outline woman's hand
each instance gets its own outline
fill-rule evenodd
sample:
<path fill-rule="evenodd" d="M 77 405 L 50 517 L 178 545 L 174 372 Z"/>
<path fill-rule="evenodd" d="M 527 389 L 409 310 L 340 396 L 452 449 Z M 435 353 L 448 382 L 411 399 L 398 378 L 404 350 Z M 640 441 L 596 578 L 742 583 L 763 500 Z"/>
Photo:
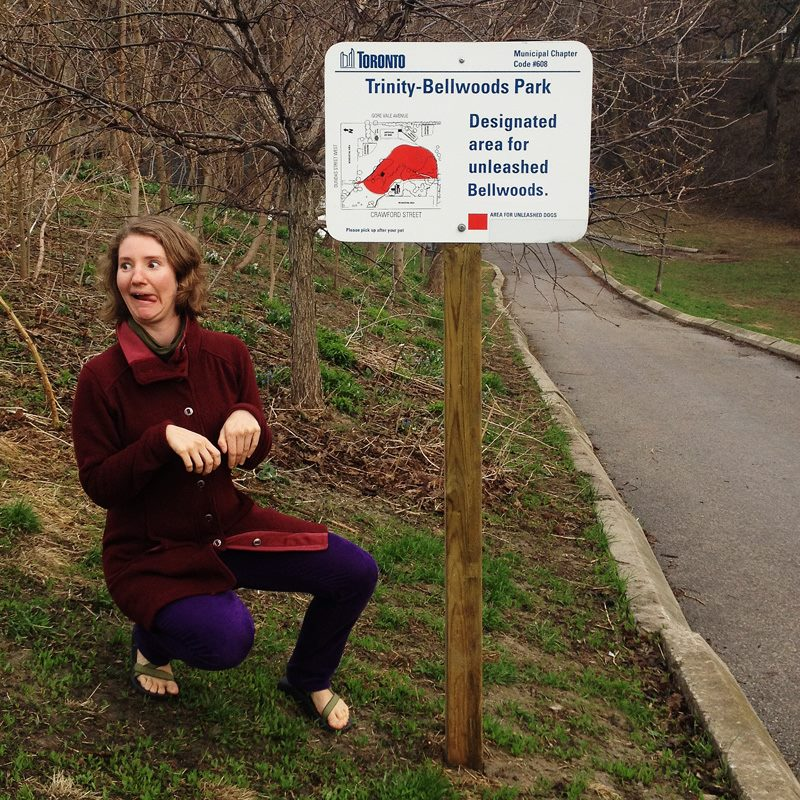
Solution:
<path fill-rule="evenodd" d="M 254 416 L 244 409 L 240 409 L 233 412 L 224 423 L 218 441 L 219 449 L 228 456 L 228 465 L 231 469 L 242 464 L 254 453 L 259 441 L 261 433 L 260 426 Z"/>
<path fill-rule="evenodd" d="M 219 450 L 205 437 L 200 434 L 178 426 L 171 424 L 166 427 L 166 436 L 167 442 L 172 449 L 182 460 L 187 471 L 207 475 L 221 465 L 221 455 Z"/>

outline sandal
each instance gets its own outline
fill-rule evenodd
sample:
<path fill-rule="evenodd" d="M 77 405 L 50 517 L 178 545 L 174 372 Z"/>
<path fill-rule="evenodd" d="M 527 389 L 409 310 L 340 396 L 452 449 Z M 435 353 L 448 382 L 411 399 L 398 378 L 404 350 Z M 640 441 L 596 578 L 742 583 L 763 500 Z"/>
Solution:
<path fill-rule="evenodd" d="M 331 713 L 341 698 L 338 694 L 334 693 L 332 697 L 321 712 L 317 710 L 310 693 L 298 689 L 290 684 L 285 676 L 279 680 L 277 688 L 293 699 L 306 716 L 316 721 L 323 730 L 331 734 L 343 733 L 352 727 L 352 723 L 349 719 L 345 726 L 340 729 L 334 728 L 327 723 Z"/>
<path fill-rule="evenodd" d="M 148 691 L 138 680 L 138 676 L 143 675 L 167 681 L 177 682 L 173 674 L 161 669 L 159 669 L 149 662 L 142 664 L 137 662 L 137 647 L 135 642 L 132 637 L 131 648 L 131 659 L 130 680 L 133 687 L 138 693 L 155 700 L 162 701 L 174 696 L 166 692 L 162 694 L 160 693 Z"/>

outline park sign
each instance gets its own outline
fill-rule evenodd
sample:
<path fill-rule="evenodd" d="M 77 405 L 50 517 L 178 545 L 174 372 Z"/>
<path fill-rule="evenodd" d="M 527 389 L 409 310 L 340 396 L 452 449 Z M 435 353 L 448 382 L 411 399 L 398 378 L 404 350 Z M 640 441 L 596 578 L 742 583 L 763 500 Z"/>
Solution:
<path fill-rule="evenodd" d="M 487 242 L 547 242 L 580 240 L 588 224 L 592 57 L 584 44 L 572 41 L 482 42 L 343 42 L 330 47 L 325 59 L 326 223 L 331 236 L 342 241 Z"/>

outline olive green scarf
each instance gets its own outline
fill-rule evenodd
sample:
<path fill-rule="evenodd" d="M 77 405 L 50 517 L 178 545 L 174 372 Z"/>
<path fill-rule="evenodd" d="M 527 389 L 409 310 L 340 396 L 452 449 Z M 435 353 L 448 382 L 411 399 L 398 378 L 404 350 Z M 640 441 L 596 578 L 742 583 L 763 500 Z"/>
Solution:
<path fill-rule="evenodd" d="M 160 357 L 165 362 L 169 360 L 179 344 L 184 334 L 186 322 L 185 317 L 181 317 L 181 321 L 179 331 L 173 340 L 168 345 L 160 345 L 137 323 L 131 317 L 127 321 L 129 326 L 151 351 Z"/>

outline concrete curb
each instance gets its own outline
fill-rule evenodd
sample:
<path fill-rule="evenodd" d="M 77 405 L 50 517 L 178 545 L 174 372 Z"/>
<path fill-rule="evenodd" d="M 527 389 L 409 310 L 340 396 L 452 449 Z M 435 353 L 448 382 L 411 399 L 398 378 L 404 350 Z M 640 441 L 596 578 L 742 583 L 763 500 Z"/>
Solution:
<path fill-rule="evenodd" d="M 644 297 L 633 289 L 619 282 L 582 252 L 570 244 L 561 245 L 572 255 L 577 258 L 598 278 L 627 299 L 657 314 L 671 319 L 680 324 L 697 328 L 738 341 L 800 363 L 800 346 L 772 336 L 751 331 L 723 322 L 707 318 L 700 318 L 680 312 L 657 301 Z"/>
<path fill-rule="evenodd" d="M 507 319 L 516 344 L 553 415 L 569 436 L 573 460 L 577 469 L 589 478 L 597 494 L 596 512 L 606 531 L 611 552 L 617 563 L 620 574 L 627 582 L 627 592 L 635 619 L 643 630 L 660 636 L 669 666 L 697 718 L 704 724 L 731 776 L 741 800 L 800 800 L 800 785 L 761 721 L 755 713 L 729 669 L 703 638 L 691 630 L 647 540 L 643 530 L 626 506 L 594 452 L 589 436 L 566 400 L 529 349 L 525 334 L 504 305 L 502 290 L 505 278 L 495 265 L 494 289 L 497 306 Z"/>

